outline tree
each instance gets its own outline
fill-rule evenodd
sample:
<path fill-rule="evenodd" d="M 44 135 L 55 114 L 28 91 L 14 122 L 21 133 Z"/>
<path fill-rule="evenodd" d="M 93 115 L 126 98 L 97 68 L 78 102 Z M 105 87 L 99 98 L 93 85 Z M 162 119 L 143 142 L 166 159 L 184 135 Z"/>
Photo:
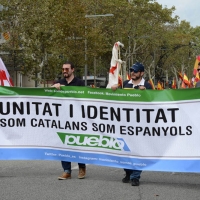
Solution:
<path fill-rule="evenodd" d="M 85 20 L 82 16 L 84 13 L 84 7 L 80 0 L 75 0 L 61 1 L 49 0 L 42 1 L 36 0 L 37 1 L 21 0 L 14 0 L 16 1 L 1 2 L 2 5 L 7 8 L 2 14 L 2 21 L 4 21 L 4 28 L 7 27 L 11 36 L 11 40 L 2 47 L 12 52 L 20 50 L 23 51 L 23 65 L 20 70 L 25 74 L 34 79 L 37 79 L 37 75 L 42 72 L 47 72 L 44 74 L 48 74 L 48 79 L 54 79 L 57 74 L 59 73 L 61 65 L 64 59 L 76 60 L 75 64 L 80 66 L 79 60 L 83 61 L 84 57 L 84 37 L 80 41 L 75 39 L 79 36 L 84 36 L 84 25 L 81 29 L 80 25 Z M 78 58 L 83 57 L 82 60 Z"/>
<path fill-rule="evenodd" d="M 49 79 L 53 79 L 59 75 L 61 65 L 64 60 L 72 60 L 78 68 L 78 76 L 83 76 L 84 72 L 84 66 L 87 62 L 89 74 L 102 74 L 106 75 L 109 70 L 113 44 L 118 41 L 124 44 L 125 46 L 121 53 L 122 58 L 127 64 L 127 69 L 136 61 L 143 62 L 147 68 L 148 76 L 158 79 L 162 77 L 164 72 L 172 65 L 178 68 L 182 62 L 186 66 L 188 61 L 186 54 L 194 56 L 195 50 L 191 45 L 183 47 L 191 42 L 198 44 L 199 30 L 191 28 L 188 22 L 182 21 L 179 25 L 178 16 L 172 17 L 175 7 L 168 9 L 163 7 L 156 2 L 151 0 L 136 0 L 132 1 L 122 0 L 50 0 L 41 1 L 19 0 L 6 1 L 0 0 L 0 4 L 4 5 L 4 9 L 0 17 L 3 23 L 2 28 L 10 33 L 11 39 L 0 48 L 3 50 L 9 52 L 18 68 L 25 74 L 36 80 L 40 78 L 45 80 Z M 104 17 L 86 18 L 85 15 L 101 15 L 111 13 L 115 17 Z M 94 63 L 96 66 L 94 73 Z"/>

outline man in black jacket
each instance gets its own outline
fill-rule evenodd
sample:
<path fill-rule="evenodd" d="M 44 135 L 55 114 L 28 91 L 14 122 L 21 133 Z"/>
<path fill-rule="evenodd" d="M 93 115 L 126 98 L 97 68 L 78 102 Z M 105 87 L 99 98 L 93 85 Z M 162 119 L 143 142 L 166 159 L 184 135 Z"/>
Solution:
<path fill-rule="evenodd" d="M 144 73 L 144 68 L 143 64 L 137 62 L 130 68 L 131 78 L 132 79 L 124 81 L 123 86 L 123 88 L 131 88 L 143 90 L 148 89 L 152 89 L 152 88 L 151 84 L 146 81 L 143 77 Z M 139 182 L 140 176 L 142 172 L 141 170 L 125 169 L 124 169 L 126 173 L 125 177 L 122 180 L 123 183 L 129 183 L 131 179 L 131 182 L 132 186 L 139 186 Z M 111 88 L 111 89 L 116 90 L 118 87 L 118 85 L 113 85 Z"/>
<path fill-rule="evenodd" d="M 84 86 L 84 81 L 74 76 L 74 64 L 70 62 L 66 62 L 65 64 L 64 62 L 62 69 L 62 73 L 64 77 L 64 78 L 57 81 L 52 87 L 54 87 L 59 90 L 61 86 Z M 57 179 L 62 180 L 70 179 L 71 177 L 71 162 L 65 161 L 61 161 L 61 165 L 62 165 L 64 171 L 62 175 Z M 86 172 L 86 165 L 82 163 L 78 163 L 79 167 L 79 171 L 78 178 L 81 179 L 85 178 Z"/>

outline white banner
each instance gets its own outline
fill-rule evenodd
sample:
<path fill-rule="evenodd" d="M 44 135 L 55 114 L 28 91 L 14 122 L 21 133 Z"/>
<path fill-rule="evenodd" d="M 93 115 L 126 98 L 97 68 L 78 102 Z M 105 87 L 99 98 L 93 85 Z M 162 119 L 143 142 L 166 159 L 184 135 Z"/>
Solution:
<path fill-rule="evenodd" d="M 199 148 L 200 134 L 198 120 L 198 108 L 200 101 L 199 99 L 172 101 L 162 101 L 146 102 L 141 99 L 144 93 L 138 91 L 129 92 L 131 90 L 114 92 L 105 89 L 101 90 L 93 90 L 81 87 L 76 90 L 59 91 L 66 97 L 58 96 L 58 91 L 54 90 L 48 90 L 42 89 L 44 94 L 38 92 L 39 96 L 30 95 L 31 90 L 37 94 L 37 90 L 27 89 L 27 95 L 15 96 L 13 91 L 21 89 L 7 89 L 8 95 L 1 95 L 0 108 L 0 144 L 1 152 L 0 157 L 2 160 L 9 159 L 35 159 L 66 160 L 74 162 L 86 163 L 124 168 L 163 171 L 181 171 L 199 172 L 200 146 Z M 105 97 L 113 95 L 122 96 L 126 94 L 129 100 L 118 100 L 114 101 Z M 84 98 L 91 94 L 95 98 Z M 156 93 L 148 91 L 146 95 Z M 76 94 L 80 95 L 77 99 Z M 193 111 L 197 111 L 196 115 Z"/>

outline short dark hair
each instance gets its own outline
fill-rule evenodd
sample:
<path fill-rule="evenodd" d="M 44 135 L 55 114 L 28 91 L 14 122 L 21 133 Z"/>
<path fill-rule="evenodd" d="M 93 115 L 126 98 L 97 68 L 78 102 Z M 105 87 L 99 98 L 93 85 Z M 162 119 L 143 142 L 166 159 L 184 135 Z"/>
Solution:
<path fill-rule="evenodd" d="M 198 66 L 200 66 L 200 62 L 199 61 Z"/>
<path fill-rule="evenodd" d="M 71 65 L 71 69 L 74 69 L 75 68 L 74 64 L 70 61 L 66 61 L 66 62 L 62 64 L 70 64 Z"/>

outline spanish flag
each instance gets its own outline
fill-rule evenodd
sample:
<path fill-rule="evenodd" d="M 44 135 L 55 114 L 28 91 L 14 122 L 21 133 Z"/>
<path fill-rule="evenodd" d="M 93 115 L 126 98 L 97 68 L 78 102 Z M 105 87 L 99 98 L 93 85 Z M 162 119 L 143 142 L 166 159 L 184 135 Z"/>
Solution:
<path fill-rule="evenodd" d="M 190 84 L 188 78 L 186 74 L 184 72 L 183 81 L 185 84 L 186 85 L 188 86 Z"/>
<path fill-rule="evenodd" d="M 200 55 L 198 55 L 197 57 L 196 55 L 196 60 L 194 65 L 193 74 L 195 77 L 197 73 L 198 64 L 200 61 Z"/>
<path fill-rule="evenodd" d="M 155 90 L 155 87 L 153 82 L 151 78 L 148 82 L 151 84 L 153 90 Z"/>
<path fill-rule="evenodd" d="M 193 79 L 189 79 L 189 83 L 188 87 L 191 88 L 195 87 L 194 86 L 192 80 Z"/>
<path fill-rule="evenodd" d="M 10 33 L 9 32 L 6 32 L 2 33 L 2 35 L 5 40 L 9 40 L 10 38 Z"/>
<path fill-rule="evenodd" d="M 177 87 L 176 83 L 176 79 L 174 78 L 172 82 L 172 89 L 176 89 Z"/>
<path fill-rule="evenodd" d="M 181 79 L 183 82 L 183 76 L 181 72 L 178 72 L 178 76 L 180 80 Z"/>
<path fill-rule="evenodd" d="M 157 86 L 157 90 L 163 90 L 162 83 L 161 85 L 160 81 L 158 81 Z"/>
<path fill-rule="evenodd" d="M 182 81 L 181 88 L 185 88 L 184 89 L 186 88 L 186 83 L 185 85 L 184 81 Z"/>
<path fill-rule="evenodd" d="M 120 75 L 118 77 L 118 87 L 122 87 L 122 79 Z"/>
<path fill-rule="evenodd" d="M 127 73 L 126 80 L 130 80 L 130 75 L 131 74 Z"/>
<path fill-rule="evenodd" d="M 195 83 L 199 81 L 199 73 L 196 73 L 194 80 L 196 81 L 194 81 Z"/>

